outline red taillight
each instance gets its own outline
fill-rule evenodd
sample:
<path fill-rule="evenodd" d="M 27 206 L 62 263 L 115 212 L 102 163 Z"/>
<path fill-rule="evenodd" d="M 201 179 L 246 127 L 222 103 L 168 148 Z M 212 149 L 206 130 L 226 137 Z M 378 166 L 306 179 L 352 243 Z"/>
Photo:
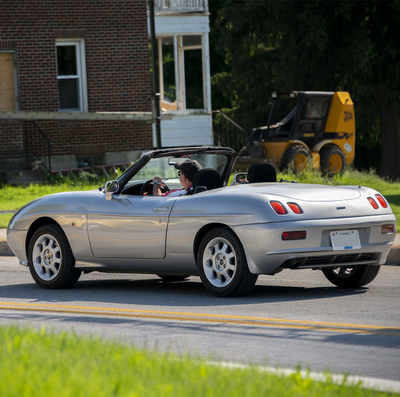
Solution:
<path fill-rule="evenodd" d="M 383 208 L 387 208 L 388 206 L 387 202 L 386 201 L 382 195 L 378 194 L 375 195 L 375 196 L 378 201 Z"/>
<path fill-rule="evenodd" d="M 394 229 L 394 224 L 389 224 L 387 225 L 383 225 L 381 228 L 381 234 L 390 234 L 394 233 L 395 227 Z"/>
<path fill-rule="evenodd" d="M 292 232 L 283 232 L 282 235 L 282 240 L 299 240 L 306 239 L 307 235 L 307 232 L 305 231 L 294 231 Z"/>
<path fill-rule="evenodd" d="M 270 201 L 270 204 L 274 210 L 278 215 L 283 215 L 287 214 L 287 210 L 285 208 L 280 202 L 276 201 Z"/>
<path fill-rule="evenodd" d="M 368 197 L 368 200 L 374 209 L 378 209 L 378 205 L 374 199 L 370 197 Z"/>
<path fill-rule="evenodd" d="M 303 212 L 301 208 L 295 203 L 287 203 L 291 210 L 296 214 L 302 214 Z"/>

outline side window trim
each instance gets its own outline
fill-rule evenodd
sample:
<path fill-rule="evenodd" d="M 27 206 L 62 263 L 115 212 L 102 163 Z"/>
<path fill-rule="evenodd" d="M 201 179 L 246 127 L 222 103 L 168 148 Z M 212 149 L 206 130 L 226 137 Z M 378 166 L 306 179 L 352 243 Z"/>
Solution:
<path fill-rule="evenodd" d="M 174 46 L 172 52 L 174 60 L 174 68 L 173 77 L 175 81 L 175 89 L 174 102 L 168 105 L 173 105 L 162 110 L 162 111 L 177 112 L 182 111 L 195 112 L 202 111 L 211 112 L 211 98 L 208 80 L 210 73 L 208 51 L 208 35 L 199 33 L 197 34 L 179 34 L 161 35 L 157 37 L 158 41 L 158 70 L 160 82 L 160 90 L 162 106 L 165 101 L 165 93 L 164 89 L 167 85 L 165 81 L 163 62 L 163 40 L 169 40 L 169 44 Z M 196 50 L 200 51 L 200 67 L 202 75 L 202 106 L 188 106 L 187 99 L 187 83 L 185 73 L 185 51 Z M 189 40 L 193 37 L 192 43 L 184 43 L 184 39 Z"/>
<path fill-rule="evenodd" d="M 65 108 L 61 108 L 59 103 L 59 112 L 88 112 L 87 84 L 86 73 L 85 45 L 85 41 L 82 39 L 57 39 L 56 42 L 56 53 L 57 75 L 57 81 L 59 80 L 71 78 L 77 78 L 79 82 L 78 87 L 79 87 L 79 91 L 78 95 L 79 99 L 79 107 L 71 109 Z M 61 76 L 58 75 L 58 71 L 57 48 L 59 46 L 71 46 L 75 47 L 76 54 L 77 70 L 77 75 Z"/>

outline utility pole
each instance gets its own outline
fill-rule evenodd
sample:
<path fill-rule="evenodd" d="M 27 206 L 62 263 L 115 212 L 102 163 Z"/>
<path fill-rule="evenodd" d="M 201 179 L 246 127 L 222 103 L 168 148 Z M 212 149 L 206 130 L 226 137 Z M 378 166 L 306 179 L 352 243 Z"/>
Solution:
<path fill-rule="evenodd" d="M 157 149 L 161 149 L 161 123 L 160 100 L 160 93 L 158 73 L 157 66 L 157 50 L 155 30 L 154 4 L 154 0 L 149 0 L 150 22 L 151 43 L 152 53 L 153 80 L 153 91 L 156 116 L 155 119 L 156 141 Z"/>

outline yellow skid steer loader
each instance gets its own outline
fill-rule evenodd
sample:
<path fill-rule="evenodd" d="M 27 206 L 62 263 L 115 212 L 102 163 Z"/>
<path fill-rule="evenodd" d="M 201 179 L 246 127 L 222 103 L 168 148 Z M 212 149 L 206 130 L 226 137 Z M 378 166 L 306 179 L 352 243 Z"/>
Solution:
<path fill-rule="evenodd" d="M 245 151 L 240 154 L 253 158 L 259 158 L 274 159 L 282 170 L 292 167 L 295 173 L 303 172 L 309 165 L 315 168 L 321 168 L 326 175 L 334 175 L 342 172 L 346 166 L 353 162 L 355 154 L 355 119 L 353 103 L 348 92 L 314 92 L 308 91 L 300 92 L 296 91 L 288 94 L 278 93 L 272 93 L 272 105 L 267 126 L 251 129 L 248 134 Z"/>

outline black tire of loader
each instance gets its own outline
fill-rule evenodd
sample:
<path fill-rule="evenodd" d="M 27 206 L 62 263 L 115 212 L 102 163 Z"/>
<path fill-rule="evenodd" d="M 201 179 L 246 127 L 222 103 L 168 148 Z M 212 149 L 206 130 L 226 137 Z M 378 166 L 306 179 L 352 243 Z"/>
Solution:
<path fill-rule="evenodd" d="M 311 158 L 311 156 L 308 150 L 304 147 L 300 145 L 294 145 L 286 149 L 282 156 L 281 161 L 281 167 L 279 167 L 283 170 L 284 169 L 289 170 L 292 165 L 293 167 L 293 171 L 296 173 L 300 172 L 299 171 L 295 169 L 295 167 L 294 162 L 296 157 L 300 154 L 302 154 L 306 156 L 309 161 Z"/>
<path fill-rule="evenodd" d="M 320 151 L 320 164 L 322 172 L 326 175 L 331 176 L 335 175 L 340 174 L 344 171 L 346 165 L 346 161 L 345 156 L 342 150 L 338 146 L 332 145 L 323 147 Z M 340 157 L 342 164 L 339 170 L 332 170 L 332 165 L 331 160 L 332 156 L 336 156 Z"/>

